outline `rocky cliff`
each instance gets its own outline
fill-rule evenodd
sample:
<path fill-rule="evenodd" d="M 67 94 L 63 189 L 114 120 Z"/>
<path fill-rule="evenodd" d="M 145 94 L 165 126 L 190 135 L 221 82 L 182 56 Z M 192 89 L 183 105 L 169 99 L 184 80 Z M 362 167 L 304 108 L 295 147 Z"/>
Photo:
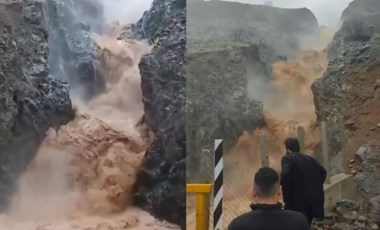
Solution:
<path fill-rule="evenodd" d="M 188 63 L 187 96 L 187 119 L 186 117 L 188 143 L 187 150 L 188 180 L 197 182 L 209 179 L 204 172 L 206 170 L 211 172 L 209 168 L 213 163 L 212 158 L 209 151 L 201 149 L 212 149 L 211 145 L 214 138 L 221 138 L 225 140 L 224 145 L 228 150 L 237 139 L 241 135 L 243 131 L 251 131 L 264 125 L 263 104 L 257 100 L 253 100 L 248 96 L 247 86 L 253 74 L 258 73 L 261 69 L 263 76 L 266 74 L 265 65 L 258 57 L 258 49 L 256 45 L 232 43 L 225 43 L 217 44 L 210 42 L 205 44 L 205 47 L 198 46 L 187 50 Z M 251 67 L 247 69 L 248 63 L 252 63 Z M 202 154 L 194 154 L 203 152 Z"/>
<path fill-rule="evenodd" d="M 71 87 L 71 95 L 86 100 L 90 99 L 97 94 L 102 92 L 105 88 L 105 84 L 103 63 L 100 57 L 99 47 L 94 37 L 94 33 L 98 34 L 102 34 L 104 30 L 105 18 L 104 18 L 102 5 L 99 1 L 83 0 L 72 1 L 70 0 L 47 0 L 44 6 L 44 11 L 46 18 L 46 26 L 48 30 L 50 51 L 49 56 L 50 71 L 56 77 L 69 83 Z"/>
<path fill-rule="evenodd" d="M 272 79 L 272 64 L 278 61 L 295 58 L 302 47 L 303 38 L 315 34 L 318 30 L 318 22 L 309 9 L 283 9 L 267 6 L 218 1 L 189 1 L 187 11 L 188 21 L 187 25 L 188 31 L 187 54 L 188 58 L 187 69 L 187 115 L 186 119 L 187 131 L 187 156 L 188 180 L 199 182 L 204 182 L 212 180 L 210 168 L 213 164 L 210 150 L 214 138 L 223 138 L 227 152 L 244 131 L 252 132 L 255 128 L 265 126 L 264 121 L 262 97 L 269 89 L 269 85 Z"/>
<path fill-rule="evenodd" d="M 268 64 L 268 70 L 271 71 L 270 64 L 282 58 L 287 57 L 292 58 L 297 55 L 301 45 L 301 38 L 306 37 L 319 32 L 318 23 L 315 17 L 311 11 L 305 8 L 295 9 L 285 9 L 262 5 L 254 5 L 223 1 L 189 1 L 187 14 L 189 19 L 188 28 L 188 43 L 201 42 L 205 40 L 222 41 L 252 42 L 259 45 L 260 55 L 264 62 Z"/>
<path fill-rule="evenodd" d="M 356 177 L 358 184 L 358 189 L 366 199 L 380 194 L 379 164 L 376 160 L 379 156 L 380 139 L 378 138 L 380 131 L 380 121 L 378 117 L 380 106 L 380 81 L 378 77 L 380 70 L 379 66 L 380 62 L 380 3 L 375 0 L 356 0 L 351 3 L 342 15 L 343 24 L 341 28 L 335 35 L 333 40 L 327 49 L 329 61 L 328 67 L 323 77 L 314 82 L 312 87 L 317 113 L 318 121 L 328 121 L 329 146 L 331 150 L 330 158 L 336 163 L 331 165 L 335 172 L 343 171 L 343 161 L 347 160 L 342 154 L 342 142 L 339 133 L 338 116 L 344 116 L 344 127 L 346 139 L 345 144 L 347 152 L 351 158 L 356 152 L 359 159 L 358 163 L 363 162 Z M 358 170 L 353 169 L 353 174 Z"/>
<path fill-rule="evenodd" d="M 17 178 L 34 156 L 49 127 L 57 128 L 71 119 L 74 115 L 70 102 L 68 85 L 62 82 L 49 74 L 48 57 L 48 34 L 45 28 L 45 20 L 42 2 L 30 0 L 23 1 L 0 1 L 0 156 L 1 160 L 0 175 L 0 205 L 3 209 L 6 204 L 6 198 L 15 188 L 15 182 Z"/>
<path fill-rule="evenodd" d="M 185 104 L 186 70 L 185 48 L 186 42 L 186 0 L 155 0 L 150 10 L 145 13 L 143 17 L 132 29 L 139 38 L 148 39 L 154 46 L 151 53 L 143 57 L 139 65 L 142 81 L 141 85 L 143 94 L 143 100 L 146 120 L 155 135 L 155 141 L 147 152 L 137 179 L 136 192 L 136 203 L 156 216 L 180 225 L 185 228 L 185 163 L 186 146 L 185 119 Z"/>

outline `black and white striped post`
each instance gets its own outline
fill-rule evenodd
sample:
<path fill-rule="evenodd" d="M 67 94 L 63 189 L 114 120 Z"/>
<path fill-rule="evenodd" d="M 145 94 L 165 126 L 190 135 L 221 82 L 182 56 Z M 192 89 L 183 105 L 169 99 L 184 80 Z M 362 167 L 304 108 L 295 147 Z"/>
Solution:
<path fill-rule="evenodd" d="M 223 140 L 221 139 L 216 139 L 214 145 L 214 230 L 222 230 L 223 224 L 223 217 L 222 213 L 223 209 L 222 207 L 223 195 Z"/>

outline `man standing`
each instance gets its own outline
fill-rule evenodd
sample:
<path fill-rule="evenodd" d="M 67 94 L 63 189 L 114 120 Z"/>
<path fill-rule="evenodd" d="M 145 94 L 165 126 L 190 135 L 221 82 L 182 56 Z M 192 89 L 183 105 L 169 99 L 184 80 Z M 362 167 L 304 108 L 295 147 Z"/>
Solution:
<path fill-rule="evenodd" d="M 298 140 L 294 138 L 289 138 L 285 140 L 286 154 L 282 159 L 281 183 L 283 195 L 283 199 L 285 203 L 285 209 L 292 210 L 304 213 L 308 219 L 310 226 L 313 218 L 319 219 L 324 217 L 324 192 L 323 187 L 326 177 L 326 170 L 312 157 L 300 153 L 300 146 Z"/>
<path fill-rule="evenodd" d="M 254 204 L 251 205 L 251 211 L 236 218 L 232 221 L 228 227 L 228 230 L 310 230 L 306 217 L 301 213 L 288 210 L 283 210 L 282 205 L 279 201 L 281 195 L 280 180 L 278 173 L 274 170 L 265 166 L 259 170 L 255 175 L 254 181 L 253 196 Z"/>

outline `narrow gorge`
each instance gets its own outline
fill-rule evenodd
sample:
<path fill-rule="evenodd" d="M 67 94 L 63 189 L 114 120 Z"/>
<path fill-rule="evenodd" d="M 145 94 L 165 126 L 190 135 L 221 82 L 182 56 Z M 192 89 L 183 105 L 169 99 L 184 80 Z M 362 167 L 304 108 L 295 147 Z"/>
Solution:
<path fill-rule="evenodd" d="M 1 166 L 0 183 L 0 202 L 3 213 L 0 217 L 1 229 L 7 230 L 18 229 L 177 229 L 185 225 L 185 164 L 184 97 L 185 79 L 184 64 L 186 18 L 185 14 L 186 1 L 176 0 L 172 1 L 154 0 L 140 20 L 132 24 L 125 25 L 123 21 L 110 21 L 105 11 L 110 3 L 106 1 L 71 0 L 48 0 L 43 2 L 29 0 L 25 1 L 0 1 L 0 74 L 1 78 L 0 145 Z M 132 3 L 119 5 L 121 7 L 133 7 Z"/>

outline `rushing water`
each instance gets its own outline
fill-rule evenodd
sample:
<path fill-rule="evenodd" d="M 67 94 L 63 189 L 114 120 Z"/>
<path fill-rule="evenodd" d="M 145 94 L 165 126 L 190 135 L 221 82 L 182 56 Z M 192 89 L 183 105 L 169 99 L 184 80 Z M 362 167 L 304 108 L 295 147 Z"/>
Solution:
<path fill-rule="evenodd" d="M 0 230 L 45 230 L 52 229 L 56 230 L 85 229 L 172 229 L 177 227 L 158 221 L 147 213 L 132 206 L 133 198 L 133 188 L 139 168 L 145 153 L 152 140 L 153 136 L 146 124 L 137 125 L 144 113 L 142 101 L 141 80 L 138 64 L 142 56 L 150 52 L 150 47 L 144 42 L 131 40 L 125 41 L 116 39 L 120 29 L 115 26 L 113 35 L 96 37 L 105 62 L 106 88 L 105 92 L 88 102 L 84 102 L 77 98 L 71 98 L 77 110 L 77 116 L 75 120 L 57 130 L 50 129 L 35 158 L 19 181 L 19 192 L 13 196 L 9 211 L 0 217 Z"/>

